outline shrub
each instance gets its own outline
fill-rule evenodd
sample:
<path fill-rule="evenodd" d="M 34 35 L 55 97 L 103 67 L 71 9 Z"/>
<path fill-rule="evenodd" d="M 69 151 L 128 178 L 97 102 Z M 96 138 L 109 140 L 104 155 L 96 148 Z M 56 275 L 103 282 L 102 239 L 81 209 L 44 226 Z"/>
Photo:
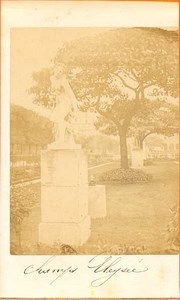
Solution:
<path fill-rule="evenodd" d="M 38 167 L 20 167 L 16 168 L 11 168 L 11 173 L 10 171 L 11 179 L 11 184 L 19 182 L 32 179 L 38 177 L 40 177 L 40 168 Z"/>
<path fill-rule="evenodd" d="M 179 251 L 179 239 L 178 241 L 179 234 L 178 217 L 178 209 L 176 206 L 170 209 L 170 216 L 169 221 L 166 228 L 164 233 L 171 252 L 174 253 L 178 253 Z"/>
<path fill-rule="evenodd" d="M 144 171 L 135 169 L 122 169 L 118 168 L 118 169 L 111 170 L 101 175 L 100 176 L 100 180 L 109 183 L 107 182 L 113 183 L 111 182 L 124 184 L 129 183 L 133 183 L 150 182 L 148 181 L 152 180 L 152 175 L 148 174 L 147 175 Z"/>
<path fill-rule="evenodd" d="M 144 246 L 129 246 L 124 244 L 120 244 L 114 245 L 113 246 L 109 243 L 102 242 L 95 245 L 86 245 L 78 247 L 76 250 L 79 255 L 86 254 L 87 256 L 90 252 L 91 255 L 100 255 L 98 254 L 107 255 L 115 255 L 138 254 L 149 254 L 149 253 L 148 249 Z"/>
<path fill-rule="evenodd" d="M 21 225 L 25 217 L 28 217 L 33 207 L 39 202 L 39 198 L 40 188 L 39 184 L 32 184 L 34 185 L 22 186 L 24 185 L 18 186 L 11 186 L 10 193 L 10 207 L 11 211 L 10 215 L 11 237 L 11 239 L 17 240 L 18 245 L 20 248 L 21 240 Z"/>
<path fill-rule="evenodd" d="M 69 245 L 58 243 L 54 243 L 52 246 L 39 243 L 35 244 L 22 244 L 20 248 L 16 244 L 12 243 L 11 244 L 11 254 L 14 255 L 22 255 L 20 254 L 27 255 L 80 255 L 84 255 L 82 254 L 89 255 L 96 255 L 101 254 L 106 255 L 110 254 L 114 255 L 131 254 L 149 254 L 148 250 L 143 246 L 128 246 L 124 244 L 114 245 L 113 246 L 108 243 L 103 242 L 97 245 L 91 245 L 87 246 L 87 245 L 77 247 L 73 247 Z"/>
<path fill-rule="evenodd" d="M 58 243 L 54 243 L 52 246 L 41 243 L 33 244 L 28 244 L 30 243 L 25 244 L 21 244 L 21 247 L 14 243 L 11 243 L 11 254 L 16 255 L 21 255 L 19 254 L 28 255 L 76 255 L 77 253 L 75 249 L 71 246 L 69 245 L 63 244 L 56 242 Z"/>

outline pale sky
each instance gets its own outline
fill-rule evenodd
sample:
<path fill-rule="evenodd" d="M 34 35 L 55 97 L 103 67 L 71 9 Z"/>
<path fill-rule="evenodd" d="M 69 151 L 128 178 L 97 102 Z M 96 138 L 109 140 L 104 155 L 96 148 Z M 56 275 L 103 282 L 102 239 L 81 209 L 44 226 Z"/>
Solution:
<path fill-rule="evenodd" d="M 31 95 L 28 95 L 27 90 L 31 87 L 32 83 L 32 74 L 34 71 L 38 71 L 44 68 L 51 66 L 51 61 L 54 57 L 58 49 L 64 41 L 71 40 L 83 36 L 92 35 L 96 34 L 105 30 L 105 28 L 62 28 L 17 28 L 11 30 L 11 102 L 25 107 L 27 108 L 34 109 L 42 113 L 42 107 L 40 108 L 36 105 L 32 105 Z"/>

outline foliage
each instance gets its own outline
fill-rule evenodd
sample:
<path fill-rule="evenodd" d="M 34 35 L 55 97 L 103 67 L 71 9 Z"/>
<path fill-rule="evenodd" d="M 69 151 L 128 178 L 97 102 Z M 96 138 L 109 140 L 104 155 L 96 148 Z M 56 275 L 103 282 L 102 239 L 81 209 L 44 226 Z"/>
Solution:
<path fill-rule="evenodd" d="M 149 253 L 145 246 L 128 246 L 124 244 L 117 245 L 113 245 L 113 246 L 106 242 L 102 241 L 95 245 L 88 245 L 76 247 L 73 247 L 69 245 L 58 243 L 58 242 L 53 244 L 52 246 L 43 244 L 29 244 L 21 245 L 21 248 L 17 247 L 18 246 L 12 243 L 11 246 L 11 254 L 15 254 L 18 255 L 22 254 L 35 255 L 41 255 L 39 254 L 46 255 L 77 255 L 88 254 L 90 253 L 95 255 L 100 254 L 106 255 L 110 254 L 114 255 L 131 254 L 147 254 Z"/>
<path fill-rule="evenodd" d="M 117 244 L 112 246 L 111 244 L 105 241 L 100 240 L 96 245 L 88 245 L 82 246 L 77 248 L 78 254 L 88 254 L 90 253 L 95 255 L 99 254 L 106 255 L 110 254 L 115 255 L 120 255 L 125 254 L 123 255 L 134 254 L 149 254 L 149 253 L 148 249 L 144 246 L 129 246 L 125 244 Z"/>
<path fill-rule="evenodd" d="M 173 253 L 179 253 L 179 220 L 178 211 L 178 207 L 174 207 L 170 209 L 170 218 L 166 228 L 165 233 L 164 233 L 167 239 L 167 240 L 169 247 Z"/>
<path fill-rule="evenodd" d="M 34 168 L 28 167 L 20 167 L 16 168 L 11 168 L 10 175 L 10 180 L 12 185 L 13 183 L 23 181 L 27 179 L 32 179 L 36 177 L 40 177 L 40 167 L 32 167 Z"/>
<path fill-rule="evenodd" d="M 44 103 L 44 107 L 45 106 L 49 108 L 52 107 L 55 103 L 55 96 L 51 87 L 51 83 L 50 79 L 51 73 L 49 69 L 48 68 L 44 68 L 39 72 L 34 72 L 32 76 L 34 81 L 37 83 L 37 84 L 33 86 L 29 89 L 29 93 L 34 95 L 34 103 L 39 104 L 37 105 Z"/>
<path fill-rule="evenodd" d="M 84 85 L 81 89 L 80 85 L 78 95 L 84 87 L 84 93 L 88 92 L 92 97 L 97 95 L 95 88 L 99 87 L 101 81 L 109 79 L 113 75 L 117 76 L 118 72 L 124 72 L 125 77 L 132 83 L 138 81 L 142 83 L 152 84 L 156 83 L 160 88 L 164 89 L 170 94 L 177 95 L 178 53 L 177 43 L 178 41 L 178 36 L 176 32 L 168 31 L 156 28 L 119 28 L 105 31 L 95 36 L 85 37 L 65 43 L 64 47 L 60 48 L 55 58 L 55 63 L 64 63 L 71 70 L 77 68 L 81 68 L 81 72 L 75 74 L 80 80 L 83 72 L 84 80 Z M 114 85 L 110 92 L 115 95 L 117 86 Z M 72 73 L 72 78 L 75 73 Z"/>
<path fill-rule="evenodd" d="M 89 253 L 96 255 L 100 254 L 105 255 L 127 255 L 152 254 L 150 249 L 144 246 L 131 246 L 124 244 L 117 244 L 113 246 L 105 241 L 101 241 L 95 245 L 88 245 L 76 247 L 73 247 L 69 245 L 58 243 L 53 244 L 52 246 L 43 244 L 28 244 L 30 243 L 22 244 L 20 248 L 17 244 L 11 243 L 11 254 L 14 255 L 89 255 Z M 164 249 L 163 253 L 166 254 L 174 253 L 178 253 L 178 246 L 172 249 L 172 247 L 169 249 Z M 159 254 L 158 250 L 157 253 L 153 251 L 153 254 Z"/>
<path fill-rule="evenodd" d="M 179 115 L 179 111 L 178 106 L 171 103 L 167 103 L 166 101 L 162 100 L 156 100 L 150 101 L 144 100 L 144 109 L 137 114 L 133 119 L 129 130 L 129 134 L 135 136 L 140 148 L 142 148 L 144 139 L 151 134 L 155 133 L 164 135 L 171 136 L 178 133 Z"/>
<path fill-rule="evenodd" d="M 100 180 L 104 181 L 107 183 L 118 183 L 123 184 L 130 183 L 134 183 L 149 182 L 152 178 L 152 176 L 143 172 L 142 170 L 130 169 L 125 170 L 123 169 L 117 168 L 119 169 L 111 170 L 101 175 Z"/>
<path fill-rule="evenodd" d="M 127 135 L 130 136 L 135 136 L 139 141 L 140 148 L 142 148 L 142 144 L 145 138 L 151 134 L 155 133 L 164 135 L 171 136 L 178 133 L 179 110 L 177 105 L 169 103 L 164 100 L 151 100 L 145 99 L 142 102 L 142 108 L 132 119 Z M 99 116 L 95 123 L 96 128 L 102 132 L 108 135 L 118 135 L 118 130 L 115 124 L 102 116 Z"/>
<path fill-rule="evenodd" d="M 35 185 L 30 185 L 26 186 L 22 185 L 15 186 L 11 186 L 10 191 L 10 215 L 11 233 L 14 231 L 19 238 L 19 246 L 20 244 L 21 225 L 25 217 L 28 217 L 31 210 L 38 202 L 38 195 L 36 191 L 37 187 L 36 183 Z"/>
<path fill-rule="evenodd" d="M 117 134 L 121 137 L 120 141 L 121 157 L 121 166 L 126 169 L 128 166 L 126 137 L 133 118 L 143 111 L 145 102 L 150 100 L 149 90 L 153 88 L 153 97 L 166 96 L 177 97 L 178 89 L 178 36 L 177 32 L 154 28 L 120 28 L 107 30 L 95 36 L 84 37 L 67 42 L 59 50 L 54 60 L 55 65 L 62 63 L 66 65 L 66 71 L 71 85 L 79 102 L 80 109 L 84 111 L 95 111 L 100 117 L 98 127 L 104 130 L 105 134 Z M 51 70 L 43 70 L 33 74 L 35 85 L 30 89 L 30 93 L 34 94 L 34 101 L 39 104 L 49 107 L 50 103 L 54 101 L 52 94 L 49 77 L 50 79 Z"/>
<path fill-rule="evenodd" d="M 46 118 L 39 115 L 31 110 L 26 109 L 23 107 L 15 105 L 11 105 L 11 114 L 10 119 L 11 121 L 10 125 L 11 143 L 17 143 L 24 144 L 28 143 L 41 144 L 47 144 L 51 142 L 53 138 L 52 133 L 52 123 L 47 119 Z"/>
<path fill-rule="evenodd" d="M 59 243 L 57 242 L 58 243 L 54 243 L 52 246 L 40 243 L 36 244 L 31 244 L 25 243 L 27 244 L 21 244 L 21 248 L 19 248 L 16 244 L 12 243 L 11 246 L 11 254 L 16 254 L 18 255 L 23 254 L 34 255 L 32 254 L 41 255 L 57 255 L 73 255 L 77 254 L 76 250 L 72 247 L 68 245 Z"/>

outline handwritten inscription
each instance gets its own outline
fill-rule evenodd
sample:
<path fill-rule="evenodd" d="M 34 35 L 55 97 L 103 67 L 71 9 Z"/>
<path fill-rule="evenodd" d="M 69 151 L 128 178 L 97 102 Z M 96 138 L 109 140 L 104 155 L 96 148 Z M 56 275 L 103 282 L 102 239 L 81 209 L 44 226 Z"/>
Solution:
<path fill-rule="evenodd" d="M 92 271 L 95 277 L 91 282 L 91 286 L 95 287 L 99 287 L 103 285 L 112 278 L 112 277 L 121 273 L 134 274 L 142 273 L 148 271 L 148 267 L 143 266 L 142 259 L 135 262 L 136 267 L 134 266 L 130 267 L 128 263 L 127 267 L 122 256 L 113 256 L 109 255 L 109 256 L 98 255 L 90 259 L 86 267 Z M 47 260 L 39 266 L 34 265 L 32 264 L 28 266 L 24 269 L 24 275 L 31 275 L 35 274 L 41 275 L 45 275 L 49 276 L 50 280 L 50 285 L 51 285 L 63 276 L 82 272 L 81 266 L 74 266 L 70 265 L 65 267 L 54 267 L 56 256 L 52 256 Z"/>
<path fill-rule="evenodd" d="M 33 266 L 35 265 L 29 265 L 26 269 L 25 267 L 24 274 L 26 275 L 34 273 L 36 273 L 40 275 L 45 274 L 51 275 L 53 274 L 58 275 L 49 283 L 52 284 L 58 279 L 68 273 L 70 274 L 75 273 L 78 269 L 78 267 L 75 267 L 69 266 L 65 268 L 63 267 L 56 267 L 58 268 L 51 267 L 51 264 L 56 257 L 57 256 L 52 256 L 39 267 Z"/>
<path fill-rule="evenodd" d="M 148 271 L 148 267 L 141 267 L 140 264 L 142 260 L 139 261 L 139 266 L 138 268 L 132 267 L 121 266 L 122 261 L 123 263 L 123 258 L 121 257 L 113 258 L 113 256 L 109 256 L 104 259 L 104 257 L 102 260 L 102 257 L 97 255 L 90 260 L 88 264 L 88 268 L 93 269 L 94 274 L 100 274 L 100 277 L 92 281 L 91 284 L 93 287 L 97 287 L 102 285 L 112 278 L 115 274 L 120 273 L 140 273 Z"/>

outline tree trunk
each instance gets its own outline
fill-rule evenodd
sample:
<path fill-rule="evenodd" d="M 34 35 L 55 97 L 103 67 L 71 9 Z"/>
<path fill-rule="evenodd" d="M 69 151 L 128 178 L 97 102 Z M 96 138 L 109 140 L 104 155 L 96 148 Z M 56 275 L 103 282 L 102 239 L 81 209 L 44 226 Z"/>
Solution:
<path fill-rule="evenodd" d="M 143 140 L 145 139 L 140 139 L 139 144 L 140 149 L 143 150 Z"/>
<path fill-rule="evenodd" d="M 121 131 L 120 133 L 119 131 L 120 145 L 120 152 L 121 164 L 121 168 L 126 169 L 130 168 L 129 167 L 128 162 L 128 156 L 127 143 L 126 130 Z"/>

